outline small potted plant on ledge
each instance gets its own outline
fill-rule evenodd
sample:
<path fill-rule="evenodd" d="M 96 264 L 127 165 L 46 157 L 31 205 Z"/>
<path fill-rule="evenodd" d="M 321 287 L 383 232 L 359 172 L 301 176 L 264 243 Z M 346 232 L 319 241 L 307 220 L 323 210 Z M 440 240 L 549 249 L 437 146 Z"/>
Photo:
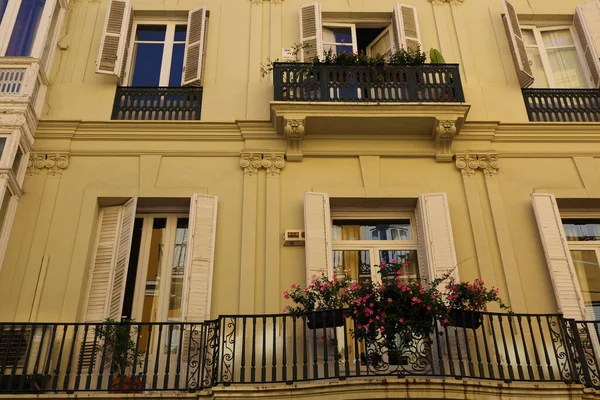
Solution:
<path fill-rule="evenodd" d="M 344 322 L 343 309 L 347 306 L 349 298 L 349 287 L 351 280 L 348 274 L 341 277 L 335 274 L 330 279 L 321 271 L 319 276 L 312 276 L 311 280 L 308 286 L 304 289 L 297 285 L 292 285 L 290 290 L 284 292 L 284 298 L 292 300 L 295 304 L 294 306 L 286 306 L 284 312 L 296 315 L 307 315 L 307 325 L 311 329 L 337 327 L 342 326 Z"/>
<path fill-rule="evenodd" d="M 104 365 L 110 366 L 110 371 L 113 378 L 111 384 L 114 391 L 132 392 L 141 391 L 141 387 L 142 381 L 136 376 L 128 375 L 128 369 L 134 365 L 143 366 L 145 356 L 144 352 L 138 349 L 136 344 L 131 337 L 135 337 L 138 328 L 134 325 L 135 321 L 131 319 L 124 319 L 119 322 L 108 318 L 97 330 L 98 343 L 95 349 L 96 353 L 104 355 L 105 359 Z"/>
<path fill-rule="evenodd" d="M 448 276 L 443 295 L 446 301 L 448 307 L 449 321 L 449 325 L 472 329 L 476 329 L 480 327 L 482 323 L 481 311 L 487 311 L 487 303 L 497 303 L 501 309 L 508 309 L 498 295 L 499 289 L 494 287 L 488 289 L 484 286 L 484 282 L 480 279 L 475 280 L 474 283 L 466 282 L 456 282 L 453 276 Z"/>

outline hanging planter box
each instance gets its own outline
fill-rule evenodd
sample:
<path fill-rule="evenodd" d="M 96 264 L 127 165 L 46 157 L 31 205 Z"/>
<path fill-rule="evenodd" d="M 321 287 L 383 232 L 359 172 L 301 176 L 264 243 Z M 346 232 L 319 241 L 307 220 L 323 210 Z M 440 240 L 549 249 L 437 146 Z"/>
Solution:
<path fill-rule="evenodd" d="M 325 311 L 315 312 L 307 315 L 307 325 L 309 329 L 317 329 L 338 327 L 344 325 L 344 321 L 343 312 L 340 310 L 333 310 L 329 311 Z"/>
<path fill-rule="evenodd" d="M 451 310 L 449 313 L 449 321 L 448 325 L 458 327 L 456 328 L 477 329 L 482 325 L 482 313 L 475 311 Z"/>

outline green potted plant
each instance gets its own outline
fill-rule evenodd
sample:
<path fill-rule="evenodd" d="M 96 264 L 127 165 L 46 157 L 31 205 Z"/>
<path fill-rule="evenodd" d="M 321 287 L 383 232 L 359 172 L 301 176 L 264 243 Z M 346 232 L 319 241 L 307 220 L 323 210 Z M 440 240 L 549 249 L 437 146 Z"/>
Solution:
<path fill-rule="evenodd" d="M 485 287 L 483 280 L 479 279 L 475 280 L 474 283 L 466 282 L 455 282 L 454 276 L 448 276 L 445 290 L 443 294 L 448 307 L 449 321 L 449 325 L 472 329 L 476 329 L 480 327 L 482 323 L 482 318 L 481 311 L 487 311 L 487 303 L 497 303 L 501 309 L 508 309 L 498 295 L 499 289 L 494 287 L 490 288 Z"/>
<path fill-rule="evenodd" d="M 140 391 L 142 383 L 138 376 L 127 375 L 129 368 L 135 365 L 142 367 L 145 357 L 145 353 L 137 348 L 136 344 L 132 338 L 136 336 L 138 327 L 135 325 L 135 321 L 131 319 L 124 319 L 119 322 L 111 319 L 107 318 L 104 323 L 97 328 L 96 332 L 98 344 L 96 346 L 95 351 L 105 357 L 104 365 L 109 366 L 112 379 L 112 389 L 116 391 Z"/>
<path fill-rule="evenodd" d="M 294 284 L 289 291 L 284 291 L 284 298 L 292 300 L 295 304 L 294 306 L 286 306 L 284 312 L 296 315 L 306 315 L 308 320 L 307 322 L 309 329 L 325 328 L 342 326 L 344 322 L 343 309 L 348 305 L 349 293 L 349 287 L 351 279 L 347 274 L 341 277 L 335 274 L 329 279 L 322 270 L 319 275 L 313 275 L 310 282 L 306 289 Z"/>

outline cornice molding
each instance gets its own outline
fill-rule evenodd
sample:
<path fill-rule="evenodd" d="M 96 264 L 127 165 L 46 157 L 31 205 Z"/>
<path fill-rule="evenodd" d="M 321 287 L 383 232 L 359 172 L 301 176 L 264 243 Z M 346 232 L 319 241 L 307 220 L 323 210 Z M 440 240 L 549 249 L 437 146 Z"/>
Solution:
<path fill-rule="evenodd" d="M 463 175 L 469 177 L 474 176 L 476 171 L 479 170 L 483 171 L 486 176 L 494 176 L 497 174 L 499 167 L 499 161 L 498 154 L 494 152 L 488 152 L 486 153 L 457 153 L 455 156 L 455 165 L 460 170 Z"/>
<path fill-rule="evenodd" d="M 55 175 L 59 174 L 68 167 L 70 156 L 68 153 L 56 152 L 32 152 L 28 164 L 28 175 L 34 175 L 39 174 L 40 170 L 47 169 L 50 175 Z"/>
<path fill-rule="evenodd" d="M 285 158 L 283 152 L 264 153 L 256 152 L 242 152 L 240 155 L 240 167 L 243 168 L 245 176 L 255 176 L 262 167 L 266 170 L 268 176 L 278 176 L 285 165 Z"/>

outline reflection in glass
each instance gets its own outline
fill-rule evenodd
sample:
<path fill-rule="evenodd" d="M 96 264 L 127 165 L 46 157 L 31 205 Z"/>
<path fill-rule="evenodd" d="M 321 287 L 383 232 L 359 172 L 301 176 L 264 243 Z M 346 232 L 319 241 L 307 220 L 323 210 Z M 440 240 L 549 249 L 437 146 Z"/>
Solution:
<path fill-rule="evenodd" d="M 403 266 L 400 275 L 404 281 L 410 278 L 418 278 L 419 272 L 417 250 L 379 250 L 380 263 L 384 261 L 390 263 L 394 260 Z"/>
<path fill-rule="evenodd" d="M 567 241 L 595 241 L 600 240 L 600 220 L 596 219 L 563 219 L 562 221 Z"/>
<path fill-rule="evenodd" d="M 409 219 L 405 220 L 379 220 L 375 221 L 361 220 L 333 220 L 333 240 L 412 240 L 412 232 Z"/>
<path fill-rule="evenodd" d="M 350 277 L 354 280 L 361 282 L 371 279 L 371 274 L 370 255 L 368 250 L 335 250 L 333 253 L 334 271 L 339 275 L 344 275 L 346 270 L 349 270 Z"/>
<path fill-rule="evenodd" d="M 587 320 L 596 320 L 600 319 L 600 267 L 595 250 L 570 250 L 581 291 L 582 298 L 587 311 Z"/>
<path fill-rule="evenodd" d="M 182 309 L 182 298 L 184 277 L 185 265 L 185 261 L 187 252 L 188 230 L 189 218 L 178 218 L 176 227 L 173 254 L 173 261 L 171 267 L 171 281 L 169 295 L 168 322 L 175 322 L 181 321 Z M 173 328 L 170 344 L 165 346 L 165 352 L 169 350 L 173 353 L 176 353 L 178 348 L 180 331 L 178 326 Z"/>

